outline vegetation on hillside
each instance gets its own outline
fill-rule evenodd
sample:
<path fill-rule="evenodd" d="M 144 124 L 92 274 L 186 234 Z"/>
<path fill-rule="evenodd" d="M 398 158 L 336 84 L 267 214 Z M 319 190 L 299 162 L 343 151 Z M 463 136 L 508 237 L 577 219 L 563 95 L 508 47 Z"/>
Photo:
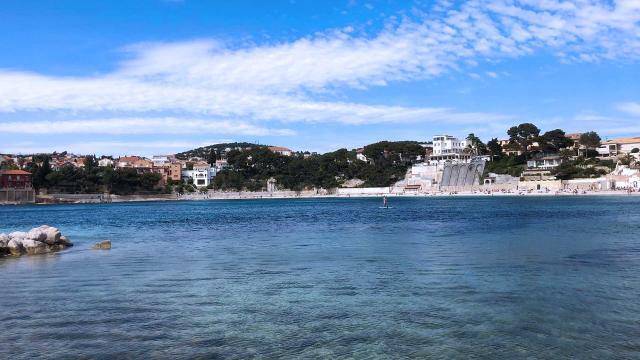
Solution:
<path fill-rule="evenodd" d="M 363 186 L 388 186 L 399 180 L 403 179 L 408 167 L 415 161 L 418 156 L 424 156 L 425 150 L 416 141 L 408 141 L 390 142 L 384 141 L 365 146 L 362 153 L 368 158 L 367 162 L 356 160 L 356 151 L 343 149 L 320 155 L 304 156 L 300 154 L 295 154 L 291 156 L 284 156 L 274 153 L 263 147 L 253 149 L 249 151 L 230 151 L 227 155 L 227 161 L 230 167 L 219 172 L 214 179 L 214 188 L 225 190 L 265 190 L 267 180 L 273 177 L 277 182 L 278 187 L 286 189 L 299 190 L 311 188 L 335 188 L 345 181 L 352 179 L 360 179 L 364 181 Z"/>
<path fill-rule="evenodd" d="M 261 147 L 267 145 L 260 145 L 252 143 L 244 142 L 235 142 L 231 143 L 227 143 L 215 144 L 190 150 L 183 152 L 175 154 L 176 158 L 183 160 L 188 160 L 195 157 L 209 160 L 212 154 L 219 159 L 225 154 L 225 149 L 230 148 L 230 149 L 243 148 L 254 148 Z M 217 159 L 213 159 L 214 162 Z"/>
<path fill-rule="evenodd" d="M 139 174 L 135 169 L 127 168 L 115 169 L 111 167 L 99 167 L 95 156 L 87 156 L 84 161 L 84 167 L 65 166 L 58 170 L 51 169 L 49 155 L 35 155 L 32 162 L 26 164 L 25 169 L 32 173 L 33 185 L 36 190 L 46 188 L 51 193 L 91 193 L 108 192 L 121 195 L 126 195 L 136 193 L 156 193 L 165 191 L 157 187 L 162 175 L 155 173 L 147 173 Z"/>

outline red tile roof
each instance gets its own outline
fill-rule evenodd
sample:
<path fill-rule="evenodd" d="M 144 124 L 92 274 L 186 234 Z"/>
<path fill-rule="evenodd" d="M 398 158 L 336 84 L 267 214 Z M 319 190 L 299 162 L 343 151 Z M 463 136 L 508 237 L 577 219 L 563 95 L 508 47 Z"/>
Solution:
<path fill-rule="evenodd" d="M 23 170 L 0 170 L 0 175 L 31 175 L 31 173 Z"/>

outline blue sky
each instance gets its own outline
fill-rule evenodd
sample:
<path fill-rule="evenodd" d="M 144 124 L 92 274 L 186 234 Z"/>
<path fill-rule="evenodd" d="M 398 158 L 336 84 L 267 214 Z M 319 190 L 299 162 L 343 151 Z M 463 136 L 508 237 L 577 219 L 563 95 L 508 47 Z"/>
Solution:
<path fill-rule="evenodd" d="M 175 152 L 220 141 L 252 141 L 289 147 L 296 150 L 329 151 L 341 147 L 352 148 L 380 140 L 427 140 L 437 132 L 463 136 L 472 131 L 486 140 L 492 137 L 505 138 L 507 127 L 522 122 L 533 122 L 544 130 L 561 128 L 569 132 L 596 130 L 606 139 L 640 134 L 640 2 L 636 0 L 607 0 L 331 1 L 245 1 L 221 2 L 186 0 L 92 1 L 46 1 L 6 0 L 0 7 L 0 152 L 74 151 L 79 153 L 148 155 Z"/>

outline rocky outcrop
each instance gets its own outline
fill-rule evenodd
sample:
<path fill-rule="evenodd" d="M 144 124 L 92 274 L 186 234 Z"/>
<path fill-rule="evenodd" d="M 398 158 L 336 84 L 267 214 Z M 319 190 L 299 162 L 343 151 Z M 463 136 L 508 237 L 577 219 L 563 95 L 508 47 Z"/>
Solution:
<path fill-rule="evenodd" d="M 46 225 L 42 225 L 27 232 L 16 231 L 9 234 L 0 234 L 0 256 L 10 255 L 13 256 L 27 255 L 46 254 L 64 249 L 73 245 L 66 237 L 62 236 L 60 232 L 57 228 Z"/>
<path fill-rule="evenodd" d="M 111 249 L 111 241 L 109 240 L 105 240 L 100 242 L 99 242 L 94 245 L 93 248 L 94 249 L 107 250 Z"/>

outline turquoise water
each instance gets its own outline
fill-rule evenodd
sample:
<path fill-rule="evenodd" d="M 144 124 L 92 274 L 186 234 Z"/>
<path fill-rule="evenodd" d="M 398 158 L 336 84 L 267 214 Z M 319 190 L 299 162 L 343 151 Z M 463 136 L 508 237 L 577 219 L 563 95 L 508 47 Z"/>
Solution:
<path fill-rule="evenodd" d="M 60 254 L 0 260 L 0 358 L 22 359 L 43 358 L 402 358 L 579 359 L 640 358 L 640 198 L 613 197 L 511 198 L 431 198 L 391 199 L 392 209 L 379 209 L 381 199 L 334 199 L 134 203 L 121 204 L 0 207 L 0 232 L 28 229 L 45 223 L 59 227 L 77 246 Z M 92 244 L 105 238 L 113 241 L 112 251 L 89 250 Z"/>

